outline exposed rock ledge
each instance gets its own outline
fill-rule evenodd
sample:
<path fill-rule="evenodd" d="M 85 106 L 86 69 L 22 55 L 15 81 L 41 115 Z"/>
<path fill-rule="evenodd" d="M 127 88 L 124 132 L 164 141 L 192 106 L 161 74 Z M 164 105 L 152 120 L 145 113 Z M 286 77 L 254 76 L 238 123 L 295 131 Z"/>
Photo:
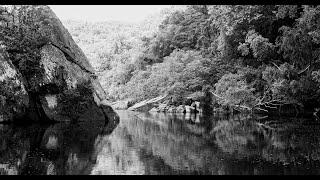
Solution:
<path fill-rule="evenodd" d="M 79 120 L 90 108 L 90 113 L 94 113 L 102 115 L 106 120 L 119 121 L 119 117 L 108 104 L 106 100 L 106 95 L 99 82 L 92 66 L 83 52 L 74 41 L 69 33 L 51 9 L 47 6 L 41 6 L 37 9 L 44 18 L 49 27 L 50 33 L 48 37 L 49 41 L 40 47 L 41 57 L 41 64 L 44 69 L 44 75 L 37 85 L 41 88 L 37 92 L 26 89 L 25 85 L 26 81 L 17 68 L 12 65 L 11 61 L 8 57 L 6 52 L 0 52 L 0 81 L 1 85 L 0 94 L 0 121 L 12 121 L 16 119 L 26 121 L 27 118 L 37 122 L 50 121 L 66 121 Z M 87 94 L 83 95 L 85 89 L 84 85 L 89 86 Z"/>

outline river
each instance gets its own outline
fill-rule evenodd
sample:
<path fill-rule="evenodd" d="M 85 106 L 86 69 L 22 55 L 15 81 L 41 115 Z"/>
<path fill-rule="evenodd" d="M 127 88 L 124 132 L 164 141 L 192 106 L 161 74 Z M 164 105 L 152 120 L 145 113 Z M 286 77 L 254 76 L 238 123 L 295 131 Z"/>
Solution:
<path fill-rule="evenodd" d="M 25 174 L 29 175 L 42 174 L 98 174 L 102 175 L 111 174 L 176 174 L 251 175 L 270 174 L 274 175 L 281 174 L 320 174 L 320 124 L 309 119 L 293 118 L 261 119 L 247 115 L 223 116 L 177 115 L 157 113 L 153 114 L 147 113 L 124 111 L 117 111 L 120 117 L 119 124 L 106 124 L 102 122 L 60 123 L 49 125 L 36 125 L 22 126 L 0 124 L 0 174 Z"/>

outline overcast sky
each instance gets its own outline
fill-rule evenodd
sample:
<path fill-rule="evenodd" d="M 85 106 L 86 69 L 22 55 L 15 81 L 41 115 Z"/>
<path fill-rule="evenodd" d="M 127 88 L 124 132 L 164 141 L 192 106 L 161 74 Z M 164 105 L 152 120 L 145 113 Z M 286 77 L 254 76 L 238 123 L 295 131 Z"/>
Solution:
<path fill-rule="evenodd" d="M 112 20 L 116 21 L 137 22 L 142 20 L 147 16 L 156 12 L 160 12 L 162 9 L 170 7 L 170 5 L 49 5 L 51 8 L 61 20 L 76 20 L 99 21 L 105 21 Z"/>

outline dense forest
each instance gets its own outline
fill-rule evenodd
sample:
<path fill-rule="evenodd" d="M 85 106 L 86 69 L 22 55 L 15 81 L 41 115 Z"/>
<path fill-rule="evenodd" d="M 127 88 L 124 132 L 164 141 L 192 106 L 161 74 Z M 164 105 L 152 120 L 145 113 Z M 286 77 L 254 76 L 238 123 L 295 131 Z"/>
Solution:
<path fill-rule="evenodd" d="M 133 103 L 165 94 L 169 95 L 173 104 L 177 105 L 185 103 L 187 97 L 201 98 L 209 92 L 214 96 L 213 106 L 267 112 L 285 105 L 290 105 L 297 113 L 306 110 L 314 111 L 318 109 L 320 91 L 320 67 L 319 63 L 320 23 L 320 6 L 280 5 L 191 5 L 177 8 L 173 7 L 150 17 L 146 21 L 134 24 L 113 22 L 100 23 L 68 21 L 64 23 L 75 40 L 84 51 L 98 73 L 99 78 L 111 101 L 129 100 Z M 35 66 L 23 66 L 23 63 L 18 64 L 23 74 L 30 74 L 30 68 L 34 69 L 34 74 L 39 74 Z M 37 59 L 36 54 L 30 54 L 24 62 L 38 62 L 30 59 Z M 33 48 L 41 44 L 42 40 L 38 38 L 39 41 L 25 47 Z M 15 41 L 12 46 L 17 46 L 22 43 L 32 43 L 28 41 Z M 21 35 L 23 28 L 19 28 L 16 32 Z M 25 36 L 18 36 L 23 40 Z M 29 23 L 28 18 L 24 22 Z"/>
<path fill-rule="evenodd" d="M 185 98 L 201 96 L 208 91 L 215 95 L 215 105 L 253 110 L 268 111 L 283 105 L 290 105 L 295 108 L 298 113 L 306 109 L 313 110 L 319 104 L 320 86 L 319 54 L 320 32 L 320 6 L 276 5 L 191 5 L 184 8 L 170 10 L 162 14 L 162 18 L 156 30 L 151 29 L 156 25 L 156 21 L 153 26 L 141 26 L 131 27 L 129 32 L 123 24 L 120 29 L 126 31 L 127 37 L 120 32 L 110 41 L 110 33 L 111 29 L 106 26 L 92 26 L 88 24 L 78 24 L 65 23 L 80 45 L 86 43 L 89 47 L 88 37 L 92 41 L 99 40 L 112 46 L 106 51 L 93 51 L 98 55 L 94 58 L 99 64 L 100 79 L 111 100 L 118 100 L 129 99 L 136 102 L 168 93 L 175 104 L 182 104 Z M 81 36 L 80 32 L 86 34 L 88 38 Z M 91 52 L 83 48 L 86 53 Z"/>
<path fill-rule="evenodd" d="M 169 94 L 175 104 L 182 104 L 186 97 L 194 97 L 201 96 L 208 91 L 215 95 L 215 105 L 226 107 L 237 107 L 243 109 L 266 111 L 282 105 L 292 105 L 299 112 L 305 109 L 314 109 L 319 104 L 320 86 L 319 54 L 320 30 L 320 6 L 279 5 L 258 5 L 254 6 L 242 5 L 191 5 L 184 8 L 167 10 L 158 17 L 159 25 L 155 20 L 151 26 L 141 25 L 112 25 L 116 33 L 110 34 L 111 28 L 101 23 L 94 26 L 90 24 L 64 23 L 80 45 L 91 46 L 97 38 L 104 48 L 97 46 L 91 50 L 82 46 L 85 52 L 94 63 L 99 73 L 101 81 L 110 99 L 114 101 L 118 100 L 129 99 L 135 102 L 165 94 Z M 96 53 L 95 57 L 90 56 L 90 53 Z"/>
<path fill-rule="evenodd" d="M 212 95 L 212 106 L 243 110 L 268 112 L 283 106 L 288 107 L 296 113 L 300 113 L 306 110 L 311 111 L 319 111 L 320 77 L 319 55 L 320 31 L 319 27 L 320 15 L 320 6 L 280 5 L 190 5 L 188 6 L 173 6 L 149 17 L 145 21 L 137 23 L 64 21 L 65 26 L 69 30 L 76 42 L 82 48 L 97 72 L 101 83 L 111 101 L 128 100 L 133 103 L 167 94 L 170 98 L 171 105 L 184 105 L 189 97 L 203 101 L 208 98 L 207 93 Z M 39 87 L 31 85 L 40 83 L 34 81 L 43 73 L 39 67 L 39 55 L 38 48 L 47 42 L 44 29 L 42 34 L 35 33 L 39 25 L 34 23 L 38 17 L 34 14 L 20 13 L 18 20 L 21 25 L 16 27 L 6 24 L 6 19 L 1 19 L 2 24 L 2 43 L 14 60 L 13 63 L 26 78 L 29 83 L 27 89 Z M 17 54 L 16 49 L 21 49 Z"/>

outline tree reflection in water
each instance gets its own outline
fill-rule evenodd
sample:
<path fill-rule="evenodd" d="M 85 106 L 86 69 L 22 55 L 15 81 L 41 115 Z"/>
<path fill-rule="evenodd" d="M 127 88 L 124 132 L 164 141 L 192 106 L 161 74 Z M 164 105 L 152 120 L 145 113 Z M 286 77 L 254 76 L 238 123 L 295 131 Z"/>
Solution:
<path fill-rule="evenodd" d="M 168 114 L 154 113 L 156 114 L 119 111 L 121 121 L 119 125 L 110 136 L 105 136 L 101 142 L 103 147 L 99 153 L 97 163 L 93 169 L 92 174 L 319 174 L 319 140 L 320 135 L 317 129 L 320 126 L 300 123 L 287 123 L 282 120 L 278 121 L 283 123 L 270 125 L 268 126 L 246 115 L 227 117 L 220 116 L 208 117 L 199 117 L 198 121 L 187 116 Z"/>
<path fill-rule="evenodd" d="M 154 113 L 156 114 L 122 111 L 118 111 L 121 123 L 110 125 L 106 128 L 104 124 L 95 123 L 59 124 L 47 127 L 32 126 L 27 128 L 7 126 L 2 125 L 0 146 L 1 156 L 0 168 L 2 174 L 320 174 L 319 151 L 320 138 L 319 125 L 307 123 L 302 119 L 284 119 L 274 121 L 268 120 L 261 122 L 255 118 L 244 115 L 238 116 L 217 116 L 209 117 L 189 115 L 168 114 Z"/>

